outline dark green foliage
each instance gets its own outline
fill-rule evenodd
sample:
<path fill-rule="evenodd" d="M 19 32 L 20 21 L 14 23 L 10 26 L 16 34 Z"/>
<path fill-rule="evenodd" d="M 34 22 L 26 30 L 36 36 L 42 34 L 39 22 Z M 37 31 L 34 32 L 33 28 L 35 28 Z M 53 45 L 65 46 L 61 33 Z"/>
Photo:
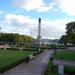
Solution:
<path fill-rule="evenodd" d="M 64 45 L 57 45 L 56 47 L 59 49 L 66 49 L 66 46 Z"/>
<path fill-rule="evenodd" d="M 66 73 L 71 74 L 69 75 L 74 74 L 75 75 L 75 67 L 67 66 L 65 66 L 64 71 Z"/>
<path fill-rule="evenodd" d="M 56 46 L 52 44 L 50 45 L 43 45 L 42 44 L 41 49 L 54 49 L 55 47 Z"/>
<path fill-rule="evenodd" d="M 67 23 L 66 26 L 66 31 L 67 29 L 66 34 L 71 35 L 73 34 L 73 29 L 75 29 L 75 22 L 69 22 L 71 23 Z"/>
<path fill-rule="evenodd" d="M 71 23 L 67 23 L 66 26 L 66 35 L 63 35 L 60 39 L 59 43 L 64 43 L 65 44 L 70 43 L 71 44 L 75 44 L 75 22 L 69 22 Z"/>
<path fill-rule="evenodd" d="M 57 74 L 54 70 L 53 61 L 49 61 L 47 69 L 44 75 L 57 75 Z"/>
<path fill-rule="evenodd" d="M 66 46 L 67 42 L 67 38 L 68 40 L 67 35 L 64 35 L 60 38 L 59 43 L 61 44 L 65 44 Z"/>
<path fill-rule="evenodd" d="M 24 46 L 30 46 L 33 42 L 34 40 L 35 39 L 29 36 L 22 35 L 11 33 L 0 33 L 0 44 L 5 44 L 6 43 L 12 45 L 20 46 L 24 45 L 22 46 L 26 45 Z"/>

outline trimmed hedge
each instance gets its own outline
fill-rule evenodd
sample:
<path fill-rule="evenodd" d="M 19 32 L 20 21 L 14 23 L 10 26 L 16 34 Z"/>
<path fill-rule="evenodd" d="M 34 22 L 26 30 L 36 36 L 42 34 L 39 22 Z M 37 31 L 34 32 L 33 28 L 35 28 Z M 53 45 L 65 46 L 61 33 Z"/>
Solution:
<path fill-rule="evenodd" d="M 1 68 L 0 69 L 0 73 L 2 73 L 18 65 L 24 62 L 25 60 L 25 58 L 24 58 L 20 60 L 15 62 L 12 64 L 10 64 Z"/>
<path fill-rule="evenodd" d="M 65 74 L 74 75 L 75 75 L 75 67 L 67 66 L 65 66 L 64 69 Z"/>
<path fill-rule="evenodd" d="M 29 51 L 38 51 L 38 48 L 21 48 L 22 50 Z M 20 50 L 20 48 L 16 47 L 14 48 L 6 48 L 9 50 Z"/>
<path fill-rule="evenodd" d="M 49 60 L 48 66 L 46 71 L 45 71 L 44 75 L 57 75 L 57 74 L 53 65 L 53 61 Z"/>

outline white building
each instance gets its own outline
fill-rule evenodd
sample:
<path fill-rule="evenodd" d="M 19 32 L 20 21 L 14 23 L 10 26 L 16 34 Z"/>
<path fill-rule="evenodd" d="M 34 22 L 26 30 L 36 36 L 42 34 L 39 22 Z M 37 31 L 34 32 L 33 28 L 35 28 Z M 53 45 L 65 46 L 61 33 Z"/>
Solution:
<path fill-rule="evenodd" d="M 45 45 L 56 44 L 58 43 L 58 40 L 56 38 L 55 40 L 49 39 L 42 39 L 41 38 L 40 43 Z M 38 40 L 36 38 L 35 43 L 35 44 L 39 43 L 37 42 Z"/>

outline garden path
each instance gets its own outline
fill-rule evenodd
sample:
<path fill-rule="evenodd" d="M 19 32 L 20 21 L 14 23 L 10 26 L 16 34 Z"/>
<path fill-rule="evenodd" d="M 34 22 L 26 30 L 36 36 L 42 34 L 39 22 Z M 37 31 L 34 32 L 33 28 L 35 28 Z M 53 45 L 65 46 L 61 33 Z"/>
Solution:
<path fill-rule="evenodd" d="M 44 52 L 38 55 L 34 58 L 35 59 L 29 62 L 30 63 L 25 63 L 25 62 L 10 70 L 2 74 L 0 74 L 1 75 L 43 75 L 48 63 L 50 57 L 52 56 L 53 52 L 54 51 L 49 50 L 45 50 Z"/>

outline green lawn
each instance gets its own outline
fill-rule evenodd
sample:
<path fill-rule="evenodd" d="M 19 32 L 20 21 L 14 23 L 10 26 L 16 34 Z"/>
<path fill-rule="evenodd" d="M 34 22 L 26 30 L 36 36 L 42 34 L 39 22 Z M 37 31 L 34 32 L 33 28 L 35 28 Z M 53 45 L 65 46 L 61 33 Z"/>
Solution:
<path fill-rule="evenodd" d="M 0 49 L 0 69 L 3 67 L 10 65 L 22 59 L 31 54 L 37 52 L 35 51 L 21 51 L 13 50 L 9 50 L 3 51 L 5 50 Z"/>
<path fill-rule="evenodd" d="M 58 75 L 57 70 L 57 66 L 53 66 L 53 61 L 49 61 L 48 66 L 46 70 L 44 75 Z M 67 66 L 65 66 L 64 69 L 65 75 L 73 75 L 71 74 L 75 75 L 75 67 Z"/>
<path fill-rule="evenodd" d="M 55 59 L 66 60 L 70 60 L 68 61 L 72 60 L 70 61 L 75 61 L 75 52 L 73 51 L 60 51 L 59 53 L 58 51 L 54 57 Z M 74 73 L 75 75 L 75 67 L 71 66 L 73 67 L 69 66 L 65 66 L 64 71 L 66 72 L 64 73 L 70 74 L 70 75 Z"/>
<path fill-rule="evenodd" d="M 59 51 L 61 52 L 57 52 L 54 57 L 56 59 L 69 60 L 75 61 L 75 52 L 73 51 Z"/>
<path fill-rule="evenodd" d="M 54 60 L 55 59 L 68 60 L 70 60 L 75 61 L 75 52 L 73 51 L 59 51 L 61 52 L 57 52 L 54 56 Z M 54 67 L 53 65 L 53 61 L 49 61 L 47 69 L 45 73 L 45 75 L 56 75 L 58 74 L 54 71 L 52 70 L 56 69 L 57 71 L 57 66 Z M 65 73 L 69 74 L 67 73 L 75 73 L 75 67 L 65 66 L 65 71 L 64 69 Z"/>

